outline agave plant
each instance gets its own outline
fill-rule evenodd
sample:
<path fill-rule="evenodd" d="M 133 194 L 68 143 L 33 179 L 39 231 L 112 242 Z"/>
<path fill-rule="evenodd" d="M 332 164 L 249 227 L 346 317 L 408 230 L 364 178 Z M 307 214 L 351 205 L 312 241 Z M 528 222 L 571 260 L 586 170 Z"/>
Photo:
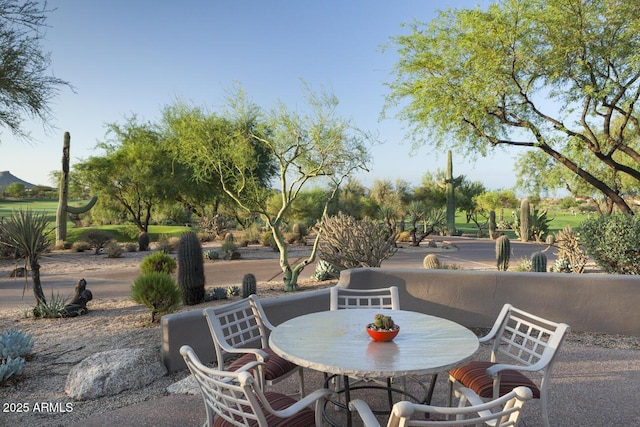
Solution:
<path fill-rule="evenodd" d="M 49 248 L 50 244 L 49 235 L 53 232 L 55 228 L 50 228 L 49 223 L 49 219 L 46 213 L 38 213 L 28 209 L 20 209 L 13 212 L 11 216 L 5 219 L 3 223 L 4 240 L 4 244 L 14 249 L 19 257 L 24 260 L 25 268 L 30 269 L 32 278 L 33 290 L 36 301 L 36 305 L 46 304 L 46 300 L 42 288 L 40 277 L 40 267 L 39 260 L 42 254 Z"/>

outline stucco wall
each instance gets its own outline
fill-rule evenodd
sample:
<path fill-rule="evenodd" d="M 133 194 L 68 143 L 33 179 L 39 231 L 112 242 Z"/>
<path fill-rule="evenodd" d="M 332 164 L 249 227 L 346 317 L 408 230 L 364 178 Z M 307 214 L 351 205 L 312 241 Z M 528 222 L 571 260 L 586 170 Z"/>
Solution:
<path fill-rule="evenodd" d="M 569 323 L 571 330 L 640 336 L 640 277 L 599 274 L 581 274 L 527 273 L 463 270 L 435 270 L 394 268 L 364 268 L 342 271 L 338 286 L 357 288 L 374 288 L 395 285 L 399 287 L 400 305 L 404 310 L 421 312 L 449 319 L 468 327 L 490 327 L 503 304 L 508 302 L 517 307 L 554 321 Z M 207 325 L 200 310 L 162 316 L 162 358 L 169 371 L 183 370 L 185 366 L 179 352 L 180 345 L 189 344 L 204 362 L 215 362 L 215 353 Z M 299 315 L 329 309 L 329 290 L 301 292 L 261 300 L 270 321 L 276 325 Z"/>

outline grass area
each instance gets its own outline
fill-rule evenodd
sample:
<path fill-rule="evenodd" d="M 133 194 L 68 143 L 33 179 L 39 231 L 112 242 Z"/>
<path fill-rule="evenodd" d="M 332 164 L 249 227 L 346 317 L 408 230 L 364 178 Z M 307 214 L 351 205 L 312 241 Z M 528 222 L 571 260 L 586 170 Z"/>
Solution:
<path fill-rule="evenodd" d="M 58 203 L 57 200 L 21 199 L 0 199 L 0 217 L 6 217 L 11 216 L 14 211 L 21 209 L 30 209 L 34 211 L 47 213 L 51 222 L 51 226 L 55 228 L 56 215 Z M 92 230 L 100 230 L 108 232 L 117 242 L 135 242 L 139 233 L 137 227 L 133 225 L 109 225 L 90 227 L 77 228 L 73 222 L 67 221 L 67 241 L 71 243 L 82 239 L 82 235 Z M 191 228 L 183 226 L 150 225 L 148 231 L 151 241 L 158 241 L 161 236 L 179 236 L 186 231 L 198 231 Z M 86 201 L 70 201 L 69 205 L 80 204 Z"/>

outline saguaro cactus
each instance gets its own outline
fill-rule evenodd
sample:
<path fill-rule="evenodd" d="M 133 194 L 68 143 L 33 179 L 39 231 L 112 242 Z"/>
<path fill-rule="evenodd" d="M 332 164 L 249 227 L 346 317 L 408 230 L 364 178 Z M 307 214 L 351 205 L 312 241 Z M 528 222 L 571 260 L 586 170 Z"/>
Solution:
<path fill-rule="evenodd" d="M 456 230 L 455 227 L 455 214 L 456 210 L 455 195 L 455 187 L 461 184 L 462 177 L 453 178 L 453 171 L 451 150 L 447 150 L 447 168 L 446 175 L 444 180 L 439 180 L 438 184 L 445 189 L 446 195 L 446 214 L 448 235 L 454 235 Z"/>
<path fill-rule="evenodd" d="M 520 237 L 521 241 L 526 242 L 529 240 L 530 232 L 530 210 L 529 203 L 528 199 L 524 199 L 521 201 L 520 212 Z"/>
<path fill-rule="evenodd" d="M 509 263 L 510 253 L 510 242 L 508 236 L 502 235 L 496 239 L 496 251 L 497 269 L 500 271 L 507 271 Z"/>
<path fill-rule="evenodd" d="M 67 231 L 67 213 L 80 214 L 89 211 L 95 204 L 97 200 L 97 196 L 93 196 L 89 202 L 84 206 L 80 207 L 68 206 L 69 163 L 70 155 L 70 133 L 65 131 L 64 136 L 63 145 L 62 168 L 59 183 L 59 200 L 56 218 L 56 246 L 62 246 L 66 239 Z"/>
<path fill-rule="evenodd" d="M 186 305 L 194 305 L 204 301 L 205 293 L 205 287 L 204 264 L 202 249 L 198 236 L 193 232 L 186 232 L 181 237 L 179 241 L 178 252 L 178 283 L 183 293 L 183 300 Z"/>
<path fill-rule="evenodd" d="M 497 231 L 496 218 L 495 211 L 491 210 L 489 213 L 489 236 L 492 240 L 496 238 L 496 229 Z"/>

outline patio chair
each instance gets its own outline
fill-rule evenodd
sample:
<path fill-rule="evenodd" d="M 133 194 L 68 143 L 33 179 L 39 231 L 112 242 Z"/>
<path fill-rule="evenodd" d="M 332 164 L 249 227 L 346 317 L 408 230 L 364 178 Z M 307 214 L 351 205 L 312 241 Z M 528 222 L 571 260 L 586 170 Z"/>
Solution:
<path fill-rule="evenodd" d="M 460 388 L 455 391 L 460 400 L 458 407 L 441 407 L 418 404 L 406 401 L 399 402 L 394 405 L 386 427 L 398 427 L 421 426 L 425 427 L 472 426 L 515 427 L 519 425 L 520 418 L 525 403 L 532 398 L 532 391 L 525 387 L 517 387 L 510 392 L 499 398 L 485 403 L 471 390 L 466 388 Z M 352 411 L 356 411 L 362 420 L 365 427 L 381 427 L 367 403 L 361 400 L 353 400 L 349 405 Z"/>
<path fill-rule="evenodd" d="M 335 286 L 330 288 L 330 311 L 345 309 L 387 309 L 400 310 L 398 287 L 392 286 L 384 288 L 366 289 L 352 289 Z M 390 389 L 393 378 L 387 378 L 384 382 L 373 379 L 354 378 L 356 383 L 361 382 L 373 381 L 383 385 Z M 341 381 L 339 376 L 336 377 L 335 390 L 341 389 Z M 402 377 L 402 389 L 406 390 L 406 380 Z M 389 395 L 390 406 L 392 401 Z"/>
<path fill-rule="evenodd" d="M 180 352 L 184 359 L 187 366 L 195 378 L 200 388 L 205 406 L 207 419 L 204 426 L 210 427 L 245 426 L 254 426 L 265 427 L 277 425 L 302 426 L 322 426 L 322 408 L 325 400 L 332 392 L 326 389 L 317 390 L 298 401 L 288 396 L 274 392 L 264 392 L 250 373 L 263 362 L 254 361 L 232 372 L 213 369 L 203 365 L 191 347 L 185 345 L 180 348 Z M 310 408 L 315 402 L 315 410 Z"/>
<path fill-rule="evenodd" d="M 451 400 L 451 390 L 456 387 L 468 387 L 483 399 L 494 399 L 508 392 L 516 386 L 525 386 L 531 388 L 534 398 L 540 399 L 543 424 L 549 427 L 548 410 L 548 389 L 553 363 L 563 341 L 570 328 L 567 324 L 553 322 L 518 309 L 509 304 L 505 304 L 488 334 L 478 340 L 483 343 L 493 340 L 490 361 L 473 361 L 449 372 L 450 387 L 449 396 Z M 540 375 L 539 387 L 522 372 Z"/>
<path fill-rule="evenodd" d="M 257 365 L 255 378 L 260 387 L 264 390 L 266 386 L 272 386 L 295 373 L 299 375 L 300 397 L 304 397 L 304 379 L 302 367 L 286 360 L 274 353 L 268 346 L 268 334 L 275 328 L 268 320 L 261 304 L 256 294 L 236 302 L 218 306 L 208 307 L 203 309 L 214 343 L 219 370 L 234 371 L 250 362 L 257 361 L 264 363 Z M 240 356 L 226 365 L 225 355 Z"/>
<path fill-rule="evenodd" d="M 368 308 L 389 309 L 400 310 L 398 289 L 395 285 L 386 288 L 368 289 L 353 289 L 334 286 L 330 288 L 330 310 Z"/>

